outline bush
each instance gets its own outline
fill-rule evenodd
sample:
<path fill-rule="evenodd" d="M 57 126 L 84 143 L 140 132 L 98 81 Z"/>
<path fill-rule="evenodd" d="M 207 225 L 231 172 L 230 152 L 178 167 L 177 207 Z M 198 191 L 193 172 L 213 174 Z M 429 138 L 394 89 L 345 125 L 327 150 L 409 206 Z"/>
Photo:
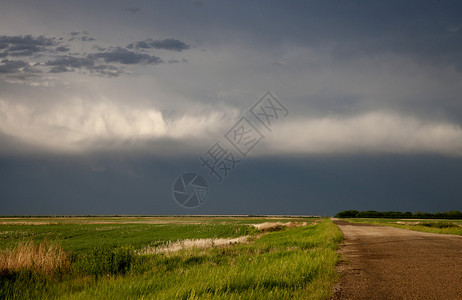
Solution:
<path fill-rule="evenodd" d="M 350 210 L 346 211 L 342 211 L 336 214 L 335 217 L 340 218 L 352 218 L 356 217 L 356 216 L 359 212 L 356 210 Z"/>
<path fill-rule="evenodd" d="M 73 265 L 74 271 L 81 273 L 94 275 L 96 276 L 106 274 L 124 274 L 129 271 L 135 259 L 134 250 L 130 247 L 122 246 L 115 248 L 94 248 L 91 252 L 78 255 Z"/>
<path fill-rule="evenodd" d="M 416 225 L 418 225 L 427 227 L 438 228 L 449 228 L 460 227 L 457 225 L 452 223 L 442 222 L 426 222 L 424 223 L 420 223 Z"/>

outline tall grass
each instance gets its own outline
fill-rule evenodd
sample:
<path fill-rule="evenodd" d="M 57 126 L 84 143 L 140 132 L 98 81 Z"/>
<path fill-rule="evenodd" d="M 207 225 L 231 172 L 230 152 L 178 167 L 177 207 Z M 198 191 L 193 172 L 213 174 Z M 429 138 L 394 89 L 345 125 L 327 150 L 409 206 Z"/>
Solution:
<path fill-rule="evenodd" d="M 71 260 L 69 255 L 61 249 L 59 245 L 45 241 L 38 244 L 31 241 L 20 241 L 15 247 L 0 251 L 0 274 L 6 274 L 23 271 L 30 271 L 44 275 L 49 275 L 65 271 L 69 269 Z"/>

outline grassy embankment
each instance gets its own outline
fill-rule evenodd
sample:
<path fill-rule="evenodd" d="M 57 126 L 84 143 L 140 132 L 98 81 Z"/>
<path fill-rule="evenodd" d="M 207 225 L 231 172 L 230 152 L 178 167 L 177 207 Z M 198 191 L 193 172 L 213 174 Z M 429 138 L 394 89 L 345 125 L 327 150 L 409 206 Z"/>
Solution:
<path fill-rule="evenodd" d="M 443 234 L 449 234 L 462 235 L 462 220 L 439 220 L 423 219 L 419 220 L 409 219 L 384 219 L 362 218 L 350 218 L 345 220 L 352 222 L 359 223 L 365 223 L 377 225 L 382 225 L 411 230 L 425 232 Z"/>
<path fill-rule="evenodd" d="M 337 278 L 335 267 L 338 257 L 335 250 L 342 238 L 341 231 L 329 220 L 309 226 L 287 228 L 262 234 L 255 228 L 248 225 L 268 221 L 310 221 L 309 219 L 291 220 L 267 220 L 263 218 L 205 218 L 173 219 L 154 220 L 156 224 L 149 224 L 148 220 L 119 222 L 120 220 L 94 222 L 49 220 L 47 224 L 13 223 L 1 220 L 0 231 L 0 298 L 16 298 L 117 299 L 136 298 L 171 299 L 221 298 L 270 299 L 296 298 L 327 299 Z M 235 237 L 249 235 L 249 242 L 224 247 L 194 248 L 168 252 L 155 252 L 174 240 Z M 142 249 L 150 249 L 152 254 L 142 255 Z"/>

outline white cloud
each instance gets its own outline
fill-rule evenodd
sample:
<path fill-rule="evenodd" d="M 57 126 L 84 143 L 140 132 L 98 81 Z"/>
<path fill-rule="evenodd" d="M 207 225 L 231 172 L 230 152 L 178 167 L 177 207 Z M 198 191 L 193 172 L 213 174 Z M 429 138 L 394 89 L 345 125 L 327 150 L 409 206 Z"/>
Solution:
<path fill-rule="evenodd" d="M 350 117 L 329 117 L 290 121 L 275 125 L 272 133 L 268 135 L 264 149 L 258 148 L 260 153 L 313 154 L 358 153 L 435 153 L 447 155 L 462 155 L 462 129 L 458 125 L 445 122 L 429 122 L 420 120 L 413 117 L 403 116 L 390 113 L 372 112 Z"/>
<path fill-rule="evenodd" d="M 238 111 L 230 109 L 226 114 L 214 111 L 199 115 L 185 115 L 166 120 L 160 111 L 152 108 L 140 108 L 118 105 L 106 100 L 92 103 L 76 98 L 74 100 L 64 103 L 56 104 L 45 110 L 39 108 L 29 104 L 12 103 L 0 100 L 0 132 L 14 137 L 27 144 L 54 151 L 75 152 L 91 150 L 102 141 L 110 141 L 122 144 L 126 142 L 152 141 L 165 138 L 176 140 L 189 139 L 193 138 L 203 140 L 216 131 L 223 130 L 222 126 L 236 117 Z"/>
<path fill-rule="evenodd" d="M 238 118 L 239 112 L 235 109 L 229 109 L 224 112 L 212 111 L 166 118 L 159 110 L 118 105 L 106 100 L 92 103 L 76 98 L 68 103 L 56 104 L 43 111 L 29 104 L 15 104 L 0 100 L 0 131 L 25 143 L 39 148 L 63 152 L 78 152 L 96 149 L 110 151 L 129 144 L 142 147 L 143 143 L 157 142 L 161 144 L 164 140 L 173 140 L 183 145 L 183 149 L 173 149 L 169 151 L 167 146 L 148 150 L 160 154 L 166 154 L 170 152 L 180 155 L 185 153 L 198 145 L 203 145 L 204 150 L 224 134 Z M 462 129 L 458 125 L 445 122 L 430 122 L 413 117 L 384 112 L 371 112 L 349 117 L 330 117 L 284 120 L 274 125 L 272 130 L 251 155 L 266 155 L 368 153 L 436 153 L 446 155 L 462 155 Z"/>

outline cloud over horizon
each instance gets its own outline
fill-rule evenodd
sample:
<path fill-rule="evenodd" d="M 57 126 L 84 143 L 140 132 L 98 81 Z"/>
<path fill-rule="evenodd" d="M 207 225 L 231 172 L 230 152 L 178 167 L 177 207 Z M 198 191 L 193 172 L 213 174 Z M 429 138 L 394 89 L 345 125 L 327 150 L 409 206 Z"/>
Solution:
<path fill-rule="evenodd" d="M 77 198 L 99 199 L 107 193 L 99 185 L 132 187 L 129 197 L 138 195 L 135 187 L 143 181 L 146 200 L 156 196 L 170 199 L 169 184 L 178 171 L 199 164 L 198 157 L 218 140 L 268 91 L 274 93 L 290 113 L 269 131 L 262 127 L 264 137 L 249 155 L 249 164 L 256 168 L 242 169 L 242 180 L 236 177 L 234 190 L 221 189 L 220 199 L 242 199 L 243 203 L 258 198 L 256 207 L 266 207 L 266 198 L 282 211 L 296 212 L 307 203 L 330 199 L 339 206 L 345 194 L 346 203 L 366 203 L 374 195 L 399 196 L 402 202 L 416 203 L 430 191 L 409 193 L 408 185 L 416 191 L 424 184 L 431 190 L 432 185 L 447 189 L 445 201 L 452 204 L 461 193 L 459 172 L 445 173 L 450 165 L 459 166 L 462 160 L 462 4 L 457 1 L 386 1 L 382 2 L 268 1 L 113 1 L 26 0 L 1 2 L 0 7 L 0 178 L 0 188 L 11 200 L 26 197 L 14 182 L 23 182 L 29 188 L 36 186 L 40 201 L 56 198 L 39 188 L 52 186 L 57 178 L 65 178 L 62 196 L 71 193 Z M 399 162 L 385 178 L 375 173 L 375 160 L 381 166 L 389 164 L 389 156 Z M 334 177 L 336 165 L 330 162 L 342 161 L 349 169 L 344 177 Z M 403 186 L 394 180 L 403 171 L 411 182 Z M 45 180 L 39 175 L 42 169 L 57 171 Z M 286 211 L 283 206 L 289 195 L 294 206 Z M 118 157 L 120 164 L 107 162 L 105 157 Z M 75 191 L 86 185 L 80 194 L 69 188 L 75 180 Z M 406 170 L 405 161 L 412 161 L 413 170 Z M 60 159 L 72 161 L 60 169 Z M 221 204 L 207 211 L 220 212 Z M 79 161 L 90 160 L 81 170 Z M 314 164 L 319 173 L 309 171 Z M 311 182 L 323 188 L 318 191 Z"/>
<path fill-rule="evenodd" d="M 173 117 L 165 117 L 160 110 L 117 105 L 105 100 L 91 103 L 77 98 L 70 102 L 57 104 L 42 112 L 35 105 L 21 104 L 13 104 L 0 100 L 0 131 L 38 149 L 50 149 L 64 153 L 81 153 L 90 152 L 96 149 L 100 151 L 137 150 L 158 155 L 164 155 L 165 147 L 154 148 L 149 147 L 153 144 L 160 144 L 173 140 L 183 145 L 181 151 L 176 151 L 176 155 L 187 155 L 199 144 L 205 145 L 213 143 L 213 138 L 222 136 L 238 119 L 244 113 L 235 108 L 229 107 L 221 111 L 210 111 L 200 114 L 186 114 Z M 253 154 L 255 156 L 266 155 L 328 155 L 344 153 L 435 153 L 443 155 L 462 156 L 462 129 L 458 124 L 445 122 L 432 122 L 385 112 L 372 112 L 345 117 L 329 117 L 285 120 L 277 123 Z M 109 142 L 106 147 L 101 145 L 101 141 Z"/>

